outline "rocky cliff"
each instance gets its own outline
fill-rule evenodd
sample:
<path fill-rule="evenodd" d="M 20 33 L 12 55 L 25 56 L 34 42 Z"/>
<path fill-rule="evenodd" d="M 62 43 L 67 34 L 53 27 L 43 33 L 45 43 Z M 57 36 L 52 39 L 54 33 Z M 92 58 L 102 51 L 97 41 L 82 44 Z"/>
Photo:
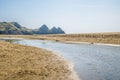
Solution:
<path fill-rule="evenodd" d="M 23 27 L 19 24 L 16 22 L 0 22 L 0 34 L 33 34 L 31 29 L 26 29 L 28 28 Z"/>
<path fill-rule="evenodd" d="M 42 25 L 40 28 L 36 29 L 32 30 L 34 29 L 29 29 L 25 27 L 22 26 L 16 22 L 0 22 L 0 34 L 28 34 L 26 35 L 31 34 L 65 34 L 65 33 L 59 26 L 58 28 L 54 27 L 50 29 L 48 28 L 46 24 Z"/>
<path fill-rule="evenodd" d="M 48 25 L 43 24 L 45 25 L 43 25 L 38 29 L 36 30 L 36 34 L 65 34 L 65 33 L 59 26 L 58 28 L 54 27 L 50 29 L 46 26 Z"/>

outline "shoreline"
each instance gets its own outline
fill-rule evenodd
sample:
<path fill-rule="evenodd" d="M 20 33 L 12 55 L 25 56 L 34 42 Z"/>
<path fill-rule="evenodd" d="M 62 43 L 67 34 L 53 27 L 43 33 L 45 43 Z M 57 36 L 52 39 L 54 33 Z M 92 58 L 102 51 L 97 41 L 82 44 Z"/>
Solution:
<path fill-rule="evenodd" d="M 71 62 L 67 60 L 58 53 L 54 51 L 49 51 L 58 56 L 58 59 L 65 61 L 65 62 L 68 66 L 68 69 L 72 72 L 70 76 L 69 77 L 73 80 L 80 80 L 79 76 L 75 70 L 74 69 L 74 64 Z M 44 49 L 48 51 L 50 50 Z"/>
<path fill-rule="evenodd" d="M 17 40 L 27 39 L 40 40 L 46 40 L 58 42 L 69 44 L 89 44 L 93 45 L 91 44 L 96 45 L 100 45 L 111 46 L 120 47 L 120 44 L 114 44 L 104 43 L 100 43 L 88 42 L 84 42 L 70 41 L 59 40 L 47 39 L 43 38 L 45 39 L 34 38 L 30 38 L 22 37 L 17 37 L 17 38 L 13 36 L 14 37 L 0 37 L 0 39 L 4 39 L 2 40 L 7 39 L 13 39 L 14 40 L 19 39 Z"/>
<path fill-rule="evenodd" d="M 56 53 L 55 52 L 40 48 L 28 46 L 17 44 L 12 44 L 8 42 L 0 41 L 1 45 L 0 46 L 4 47 L 0 49 L 0 50 L 5 49 L 10 52 L 6 54 L 4 54 L 4 55 L 8 56 L 6 55 L 11 55 L 13 58 L 12 60 L 12 58 L 11 57 L 9 61 L 9 56 L 8 59 L 7 58 L 8 62 L 11 60 L 14 61 L 9 63 L 4 62 L 5 64 L 9 65 L 9 66 L 4 69 L 8 68 L 8 71 L 2 70 L 0 69 L 1 72 L 0 73 L 1 75 L 5 75 L 3 76 L 1 76 L 0 75 L 0 79 L 3 79 L 1 80 L 8 78 L 9 80 L 9 78 L 13 80 L 15 80 L 12 77 L 18 78 L 19 79 L 17 74 L 22 75 L 23 75 L 29 78 L 28 74 L 29 75 L 31 75 L 31 77 L 35 75 L 36 77 L 36 79 L 31 79 L 33 80 L 39 80 L 40 78 L 38 79 L 38 78 L 40 74 L 39 69 L 37 72 L 34 68 L 38 66 L 40 67 L 43 66 L 43 71 L 44 70 L 48 70 L 47 69 L 48 68 L 44 69 L 45 64 L 46 66 L 51 68 L 50 72 L 49 73 L 49 69 L 46 73 L 46 71 L 44 71 L 45 74 L 52 73 L 50 74 L 48 74 L 52 76 L 48 77 L 50 76 L 47 77 L 46 75 L 46 79 L 43 75 L 44 79 L 41 80 L 50 80 L 48 79 L 57 80 L 55 79 L 60 80 L 80 80 L 78 76 L 74 70 L 73 64 L 71 64 L 66 60 L 62 57 Z M 23 64 L 21 64 L 17 62 L 20 66 L 16 66 L 20 68 L 21 69 L 15 69 L 17 68 L 12 66 L 16 65 L 14 62 L 19 61 L 21 62 L 22 61 L 22 57 L 26 57 L 24 58 L 26 62 L 24 64 L 24 60 L 22 63 Z M 39 59 L 43 62 L 39 64 L 44 64 L 42 65 L 35 65 L 34 67 L 34 63 L 35 64 L 38 57 L 38 56 L 41 57 L 41 59 Z M 12 53 L 18 51 L 22 51 L 19 49 L 23 49 L 23 50 L 22 54 L 16 53 Z M 29 68 L 25 68 L 25 71 L 23 67 L 22 69 L 22 65 L 25 65 L 28 64 L 28 65 L 24 67 L 28 67 Z M 3 54 L 4 52 L 6 53 L 6 51 L 3 52 L 3 53 L 0 53 L 0 58 Z M 3 74 L 4 73 L 9 73 L 7 72 L 11 72 L 9 74 L 11 75 Z M 11 47 L 16 47 L 16 48 L 15 51 L 13 51 L 14 49 Z M 27 52 L 25 51 L 30 52 L 29 55 L 25 53 Z M 56 74 L 56 71 L 54 71 L 54 67 L 57 71 L 58 70 Z M 21 59 L 17 58 L 15 57 L 21 57 L 20 58 Z M 11 66 L 8 64 L 14 64 Z M 12 73 L 11 69 L 14 69 Z M 0 60 L 0 61 L 4 59 L 1 58 Z M 33 65 L 32 66 L 27 66 L 29 65 Z M 2 45 L 6 45 L 6 46 L 2 46 Z M 5 65 L 3 64 L 3 66 L 7 66 Z M 40 72 L 41 70 L 42 68 L 40 68 Z M 53 71 L 54 72 L 51 72 L 52 69 Z M 38 55 L 41 54 L 42 56 Z M 7 45 L 8 48 L 6 48 Z M 39 50 L 38 51 L 38 52 L 35 51 Z M 26 49 L 28 48 L 29 50 Z M 3 77 L 5 76 L 7 76 L 6 77 Z M 15 58 L 15 60 L 13 60 L 14 59 Z M 53 74 L 55 75 L 51 75 Z M 40 51 L 42 52 L 39 52 Z M 33 53 L 34 52 L 36 53 Z M 32 55 L 34 56 L 31 56 Z M 46 55 L 48 56 L 45 56 Z M 42 58 L 43 57 L 43 60 Z M 31 61 L 32 60 L 34 61 Z M 13 68 L 10 68 L 11 67 Z M 12 75 L 13 74 L 15 75 Z"/>
<path fill-rule="evenodd" d="M 120 45 L 118 44 L 113 44 L 101 43 L 97 43 L 85 42 L 80 42 L 68 41 L 57 41 L 55 42 L 60 42 L 68 44 L 88 44 L 95 45 L 99 45 L 112 46 L 116 46 L 120 47 Z"/>
<path fill-rule="evenodd" d="M 77 72 L 75 72 L 74 67 L 74 65 L 70 63 L 70 62 L 66 60 L 55 52 L 54 51 L 50 51 L 46 49 L 42 49 L 49 52 L 58 56 L 58 57 L 57 61 L 58 59 L 64 61 L 65 61 L 66 64 L 64 65 L 67 65 L 69 70 L 72 72 L 71 75 L 68 76 L 72 78 L 69 80 L 80 80 L 79 77 L 81 77 L 77 75 Z M 112 46 L 120 46 L 120 45 L 113 44 L 109 44 L 97 43 L 83 42 L 67 41 L 63 41 L 61 40 L 62 41 L 58 40 L 57 41 L 55 40 L 49 40 L 52 41 L 59 42 L 69 44 L 85 44 L 98 45 Z M 29 38 L 10 38 L 13 39 L 31 39 Z M 40 39 L 34 39 L 37 40 L 42 40 Z M 49 39 L 45 39 L 43 40 L 47 40 Z M 8 36 L 7 39 L 9 39 Z M 5 40 L 5 37 L 4 38 Z M 29 47 L 29 46 L 28 45 L 28 47 Z M 65 80 L 66 80 L 66 79 L 65 78 Z"/>
<path fill-rule="evenodd" d="M 58 42 L 68 43 L 75 44 L 84 44 L 82 43 L 87 44 L 91 44 L 104 45 L 115 46 L 119 46 L 120 44 L 120 32 L 117 33 L 113 32 L 114 33 L 110 32 L 112 33 L 97 33 L 83 34 L 58 34 L 44 35 L 0 35 L 0 37 L 15 38 L 19 38 L 30 39 L 45 40 L 50 40 Z"/>

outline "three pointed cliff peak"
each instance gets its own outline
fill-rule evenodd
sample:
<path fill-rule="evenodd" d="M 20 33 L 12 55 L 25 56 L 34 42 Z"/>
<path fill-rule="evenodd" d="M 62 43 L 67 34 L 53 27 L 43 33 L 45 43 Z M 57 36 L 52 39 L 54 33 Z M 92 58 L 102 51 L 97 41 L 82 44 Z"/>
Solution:
<path fill-rule="evenodd" d="M 54 27 L 50 29 L 49 29 L 46 24 L 43 24 L 40 28 L 36 29 L 29 29 L 20 25 L 19 23 L 15 22 L 0 22 L 0 34 L 28 34 L 26 35 L 31 34 L 65 34 L 65 33 L 59 26 L 58 28 Z"/>

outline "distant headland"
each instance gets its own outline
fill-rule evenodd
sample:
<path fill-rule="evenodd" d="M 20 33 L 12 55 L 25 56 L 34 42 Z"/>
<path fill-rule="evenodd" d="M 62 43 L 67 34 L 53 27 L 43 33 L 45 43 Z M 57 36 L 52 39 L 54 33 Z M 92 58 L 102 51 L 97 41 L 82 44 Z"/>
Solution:
<path fill-rule="evenodd" d="M 0 22 L 0 34 L 19 34 L 23 35 L 21 34 L 25 35 L 29 35 L 32 34 L 30 35 L 35 34 L 65 34 L 65 33 L 59 26 L 58 28 L 54 27 L 50 29 L 48 28 L 46 24 L 43 24 L 40 28 L 36 29 L 29 29 L 20 25 L 19 23 L 15 22 Z"/>

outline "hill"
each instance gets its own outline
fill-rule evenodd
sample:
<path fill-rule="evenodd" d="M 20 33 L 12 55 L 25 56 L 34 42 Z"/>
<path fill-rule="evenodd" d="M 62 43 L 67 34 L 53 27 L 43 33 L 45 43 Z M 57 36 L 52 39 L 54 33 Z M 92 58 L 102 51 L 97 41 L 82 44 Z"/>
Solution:
<path fill-rule="evenodd" d="M 58 28 L 54 27 L 50 29 L 48 28 L 46 24 L 42 25 L 39 29 L 37 29 L 33 31 L 37 34 L 65 34 L 65 33 L 59 26 Z"/>
<path fill-rule="evenodd" d="M 27 29 L 26 27 L 22 27 L 21 25 L 16 22 L 0 22 L 0 34 L 33 34 L 31 29 Z"/>
<path fill-rule="evenodd" d="M 48 28 L 46 24 L 45 26 L 45 24 L 40 27 L 40 28 L 32 30 L 33 29 L 29 29 L 20 25 L 19 23 L 15 22 L 0 22 L 0 34 L 22 34 L 26 35 L 31 34 L 65 34 L 65 33 L 59 26 L 58 28 L 54 27 L 51 29 Z"/>

